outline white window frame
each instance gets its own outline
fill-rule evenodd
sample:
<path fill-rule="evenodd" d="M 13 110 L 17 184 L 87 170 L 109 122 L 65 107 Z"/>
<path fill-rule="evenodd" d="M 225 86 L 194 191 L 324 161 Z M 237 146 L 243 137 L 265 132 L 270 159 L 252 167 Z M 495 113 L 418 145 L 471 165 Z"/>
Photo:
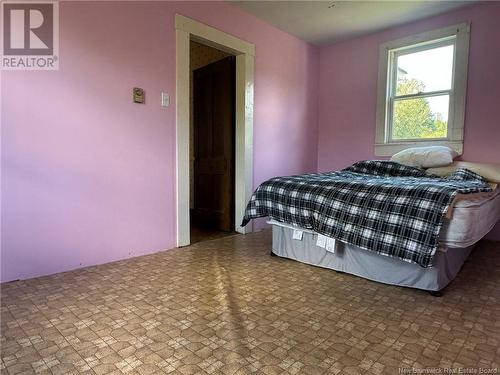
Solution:
<path fill-rule="evenodd" d="M 469 49 L 470 23 L 463 23 L 436 30 L 430 31 L 381 44 L 379 48 L 379 63 L 376 126 L 375 155 L 380 156 L 391 156 L 400 151 L 410 147 L 437 145 L 443 145 L 451 147 L 460 155 L 463 151 L 463 131 L 464 127 L 467 81 L 467 73 Z M 448 133 L 446 138 L 432 139 L 414 139 L 408 140 L 392 139 L 392 107 L 394 92 L 393 78 L 395 74 L 392 70 L 398 68 L 393 63 L 398 55 L 434 48 L 440 45 L 449 45 L 452 40 L 454 44 L 454 69 L 452 75 L 452 89 L 439 92 L 430 93 L 431 95 L 444 94 L 449 94 L 450 100 L 448 122 Z M 429 92 L 415 95 L 413 97 L 424 97 L 429 96 Z"/>

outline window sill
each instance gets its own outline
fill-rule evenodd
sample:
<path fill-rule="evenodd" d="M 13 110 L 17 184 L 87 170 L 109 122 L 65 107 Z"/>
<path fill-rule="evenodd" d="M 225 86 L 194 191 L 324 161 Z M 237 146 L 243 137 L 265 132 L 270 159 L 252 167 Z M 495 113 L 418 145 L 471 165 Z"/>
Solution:
<path fill-rule="evenodd" d="M 403 150 L 414 147 L 437 146 L 446 146 L 451 148 L 457 152 L 460 156 L 463 152 L 463 141 L 445 141 L 421 141 L 407 142 L 393 143 L 375 144 L 375 156 L 391 156 Z"/>

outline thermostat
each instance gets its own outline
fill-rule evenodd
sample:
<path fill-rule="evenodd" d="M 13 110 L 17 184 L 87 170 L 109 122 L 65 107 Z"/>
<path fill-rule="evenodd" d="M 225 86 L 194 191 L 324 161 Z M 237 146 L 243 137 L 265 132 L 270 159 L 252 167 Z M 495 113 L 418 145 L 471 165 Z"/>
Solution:
<path fill-rule="evenodd" d="M 143 89 L 142 88 L 134 87 L 133 90 L 133 102 L 136 103 L 144 104 L 145 100 L 145 93 Z"/>

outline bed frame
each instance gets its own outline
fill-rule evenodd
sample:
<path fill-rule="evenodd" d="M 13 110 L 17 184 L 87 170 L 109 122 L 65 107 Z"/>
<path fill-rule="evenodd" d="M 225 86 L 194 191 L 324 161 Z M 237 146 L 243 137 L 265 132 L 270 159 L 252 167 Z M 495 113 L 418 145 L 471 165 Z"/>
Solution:
<path fill-rule="evenodd" d="M 307 230 L 303 231 L 301 240 L 293 239 L 293 233 L 294 229 L 288 226 L 272 224 L 273 233 L 272 248 L 271 254 L 309 264 L 351 274 L 382 283 L 420 289 L 428 291 L 433 295 L 440 296 L 442 291 L 456 276 L 467 258 L 473 249 L 474 245 L 464 248 L 440 248 L 436 253 L 433 267 L 427 268 L 391 257 L 382 255 L 362 249 L 356 246 L 338 242 L 334 254 L 316 245 L 317 233 Z"/>

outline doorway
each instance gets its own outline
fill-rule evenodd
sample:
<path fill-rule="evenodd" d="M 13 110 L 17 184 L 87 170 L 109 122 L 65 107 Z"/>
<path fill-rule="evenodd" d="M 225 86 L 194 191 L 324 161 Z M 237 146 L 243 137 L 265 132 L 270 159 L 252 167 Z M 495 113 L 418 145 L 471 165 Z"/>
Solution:
<path fill-rule="evenodd" d="M 239 233 L 247 233 L 252 231 L 252 222 L 245 227 L 240 226 L 246 206 L 251 196 L 253 189 L 253 154 L 254 66 L 255 46 L 243 40 L 212 27 L 179 14 L 175 14 L 176 40 L 176 98 L 175 102 L 176 120 L 176 166 L 175 175 L 176 195 L 175 199 L 176 213 L 176 238 L 178 247 L 185 246 L 191 244 L 190 231 L 190 180 L 191 176 L 190 165 L 190 76 L 190 41 L 195 41 L 235 56 L 236 63 L 235 102 L 235 162 L 234 179 L 235 183 L 234 194 L 234 230 Z"/>
<path fill-rule="evenodd" d="M 235 56 L 195 41 L 190 41 L 190 68 L 191 74 L 190 97 L 191 101 L 190 110 L 191 114 L 190 119 L 190 233 L 192 243 L 223 237 L 234 233 L 234 218 L 235 122 Z"/>

